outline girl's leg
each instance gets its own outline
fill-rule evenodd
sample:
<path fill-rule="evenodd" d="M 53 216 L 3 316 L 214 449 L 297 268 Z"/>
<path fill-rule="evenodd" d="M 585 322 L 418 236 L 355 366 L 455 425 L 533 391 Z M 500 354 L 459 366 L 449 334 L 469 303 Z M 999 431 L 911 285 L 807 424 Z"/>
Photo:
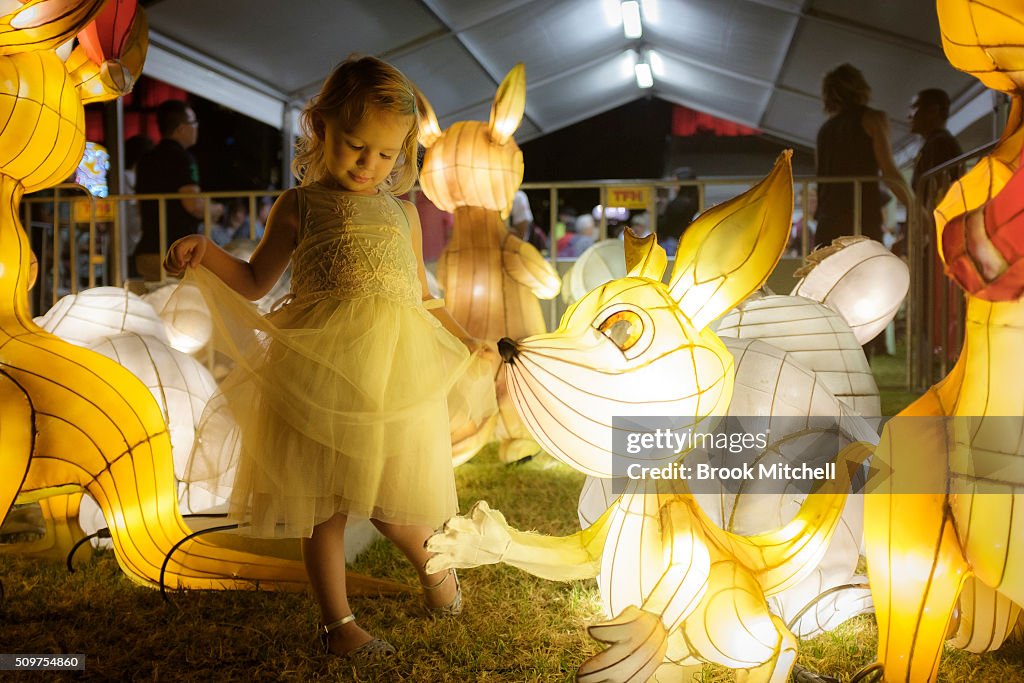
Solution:
<path fill-rule="evenodd" d="M 424 543 L 435 531 L 426 525 L 399 525 L 373 519 L 372 523 L 381 533 L 399 548 L 411 563 L 418 573 L 420 582 L 423 586 L 438 586 L 436 590 L 427 591 L 425 596 L 428 606 L 439 607 L 451 604 L 455 599 L 457 587 L 455 581 L 447 581 L 439 585 L 448 575 L 448 570 L 432 574 L 425 573 L 426 561 L 433 555 L 424 548 Z"/>
<path fill-rule="evenodd" d="M 344 536 L 347 517 L 336 513 L 332 518 L 314 527 L 311 538 L 301 540 L 302 554 L 312 591 L 319 606 L 323 624 L 329 624 L 352 613 L 347 599 Z M 344 654 L 372 640 L 372 636 L 361 628 L 353 621 L 331 630 L 328 636 L 328 650 L 335 654 Z"/>

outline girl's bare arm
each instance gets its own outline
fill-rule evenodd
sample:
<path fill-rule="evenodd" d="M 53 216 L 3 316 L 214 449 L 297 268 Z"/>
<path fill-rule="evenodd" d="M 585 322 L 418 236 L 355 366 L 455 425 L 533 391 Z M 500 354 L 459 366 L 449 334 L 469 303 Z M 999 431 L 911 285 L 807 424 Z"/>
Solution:
<path fill-rule="evenodd" d="M 204 266 L 240 294 L 251 300 L 259 299 L 272 289 L 286 267 L 297 240 L 299 219 L 296 191 L 292 189 L 287 191 L 278 198 L 271 210 L 263 237 L 248 262 L 232 256 L 204 236 L 200 235 L 191 235 L 175 242 L 169 250 L 165 262 L 165 269 L 172 274 L 178 274 L 188 266 Z"/>

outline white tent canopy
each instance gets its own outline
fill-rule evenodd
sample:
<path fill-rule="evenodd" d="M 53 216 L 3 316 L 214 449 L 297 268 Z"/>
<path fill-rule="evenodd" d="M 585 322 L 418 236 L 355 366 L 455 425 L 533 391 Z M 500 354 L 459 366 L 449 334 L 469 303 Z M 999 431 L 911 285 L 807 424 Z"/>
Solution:
<path fill-rule="evenodd" d="M 526 117 L 515 138 L 523 143 L 649 94 L 758 129 L 793 144 L 813 148 L 816 131 L 824 119 L 819 94 L 822 74 L 846 60 L 860 68 L 873 88 L 872 105 L 888 112 L 896 151 L 904 159 L 914 148 L 905 113 L 912 95 L 922 88 L 943 87 L 953 98 L 952 130 L 956 133 L 993 110 L 993 97 L 975 80 L 951 68 L 941 50 L 934 0 L 643 0 L 643 35 L 629 40 L 616 22 L 619 0 L 171 0 L 144 0 L 151 29 L 151 46 L 146 73 L 285 130 L 293 127 L 294 113 L 316 90 L 333 65 L 352 52 L 377 55 L 397 65 L 429 98 L 443 127 L 459 119 L 485 119 L 498 82 L 517 61 L 525 62 L 527 77 Z M 639 89 L 633 74 L 633 62 L 652 49 L 661 61 L 652 89 Z"/>

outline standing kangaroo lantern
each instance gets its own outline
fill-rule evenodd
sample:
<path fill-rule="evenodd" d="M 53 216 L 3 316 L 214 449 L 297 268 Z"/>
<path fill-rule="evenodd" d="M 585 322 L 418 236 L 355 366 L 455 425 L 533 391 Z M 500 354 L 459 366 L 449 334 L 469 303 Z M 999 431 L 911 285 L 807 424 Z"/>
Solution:
<path fill-rule="evenodd" d="M 189 588 L 265 588 L 302 589 L 307 581 L 302 562 L 225 548 L 206 538 L 193 538 L 179 512 L 169 433 L 158 405 L 147 387 L 124 367 L 98 353 L 70 344 L 35 325 L 28 308 L 32 256 L 27 237 L 17 215 L 22 195 L 53 186 L 70 176 L 82 158 L 85 141 L 84 103 L 109 100 L 129 92 L 143 65 L 147 44 L 147 24 L 135 0 L 30 0 L 21 3 L 0 2 L 0 165 L 0 513 L 6 514 L 12 505 L 89 493 L 103 510 L 119 566 L 134 583 Z M 357 591 L 380 591 L 388 582 L 357 579 Z M 101 18 L 121 36 L 112 43 L 95 29 Z M 61 507 L 64 517 L 77 513 L 77 499 Z M 79 43 L 68 55 L 63 49 L 78 36 Z"/>
<path fill-rule="evenodd" d="M 442 133 L 435 114 L 427 99 L 420 94 L 420 141 L 426 149 L 420 179 L 422 189 L 435 205 L 454 214 L 454 232 L 438 263 L 438 278 L 444 290 L 447 309 L 473 336 L 495 342 L 503 337 L 522 338 L 546 331 L 538 297 L 550 300 L 558 294 L 561 284 L 558 275 L 534 247 L 509 231 L 505 224 L 515 193 L 522 181 L 524 169 L 522 154 L 512 137 L 523 116 L 525 104 L 525 68 L 519 63 L 508 73 L 496 92 L 489 122 L 457 121 Z M 510 401 L 502 374 L 498 379 L 500 455 L 505 462 L 513 462 L 535 453 L 540 448 L 529 436 Z M 457 443 L 454 447 L 457 460 L 468 459 L 476 450 Z"/>

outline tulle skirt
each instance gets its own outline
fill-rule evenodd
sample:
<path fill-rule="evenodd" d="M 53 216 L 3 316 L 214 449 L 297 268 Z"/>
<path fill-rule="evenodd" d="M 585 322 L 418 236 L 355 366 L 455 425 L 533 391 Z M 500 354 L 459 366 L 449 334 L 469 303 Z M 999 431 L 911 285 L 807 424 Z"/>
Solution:
<path fill-rule="evenodd" d="M 190 269 L 182 286 L 198 286 L 211 310 L 217 347 L 235 362 L 205 411 L 184 479 L 229 500 L 229 517 L 240 524 L 240 533 L 261 537 L 309 537 L 314 527 L 338 512 L 357 518 L 373 518 L 397 524 L 424 524 L 435 528 L 457 512 L 450 439 L 453 420 L 482 422 L 496 411 L 493 379 L 488 361 L 470 353 L 421 304 L 407 305 L 379 295 L 354 299 L 320 298 L 314 301 L 293 300 L 265 317 L 205 268 Z"/>

